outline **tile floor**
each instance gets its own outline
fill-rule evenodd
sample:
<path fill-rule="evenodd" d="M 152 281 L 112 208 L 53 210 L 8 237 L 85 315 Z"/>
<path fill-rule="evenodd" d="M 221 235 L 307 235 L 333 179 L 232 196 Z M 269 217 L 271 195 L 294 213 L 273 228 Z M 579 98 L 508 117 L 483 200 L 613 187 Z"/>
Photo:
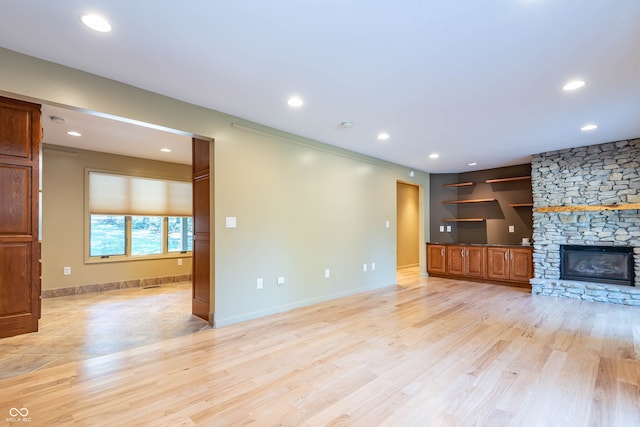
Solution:
<path fill-rule="evenodd" d="M 191 315 L 191 282 L 182 282 L 146 288 L 135 288 L 46 299 L 42 299 L 42 315 L 39 332 L 13 337 L 0 339 L 0 378 L 12 377 L 40 369 L 86 359 L 197 332 L 209 328 L 207 322 Z"/>

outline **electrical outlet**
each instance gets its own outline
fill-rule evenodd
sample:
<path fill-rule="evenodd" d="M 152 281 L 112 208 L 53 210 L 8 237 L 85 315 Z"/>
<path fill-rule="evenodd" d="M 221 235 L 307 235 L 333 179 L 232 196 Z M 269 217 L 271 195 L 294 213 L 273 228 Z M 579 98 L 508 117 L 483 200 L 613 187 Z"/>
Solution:
<path fill-rule="evenodd" d="M 257 289 L 263 289 L 263 278 L 258 278 L 257 281 Z"/>
<path fill-rule="evenodd" d="M 371 264 L 371 271 L 375 271 L 376 269 L 376 264 L 377 263 L 373 262 Z"/>
<path fill-rule="evenodd" d="M 328 269 L 325 269 L 324 276 L 325 278 L 329 278 L 330 276 L 330 269 L 326 268 Z"/>
<path fill-rule="evenodd" d="M 285 277 L 283 276 L 279 276 L 277 279 L 277 285 L 284 285 L 285 283 Z"/>
<path fill-rule="evenodd" d="M 67 276 L 70 275 L 71 275 L 71 267 L 69 266 L 65 266 L 63 269 L 63 274 Z"/>
<path fill-rule="evenodd" d="M 363 272 L 367 272 L 367 264 L 365 264 L 367 263 L 363 264 Z"/>
<path fill-rule="evenodd" d="M 512 225 L 511 224 L 508 228 L 508 232 L 510 233 L 514 233 L 515 231 L 515 227 Z"/>
<path fill-rule="evenodd" d="M 178 266 L 182 266 L 183 265 L 183 261 L 180 257 L 177 261 Z"/>
<path fill-rule="evenodd" d="M 439 231 L 441 232 L 444 232 L 445 231 L 445 227 L 446 226 L 442 225 L 439 227 Z"/>
<path fill-rule="evenodd" d="M 448 225 L 447 227 L 446 225 L 446 230 L 447 232 L 451 232 L 452 230 L 450 225 Z"/>

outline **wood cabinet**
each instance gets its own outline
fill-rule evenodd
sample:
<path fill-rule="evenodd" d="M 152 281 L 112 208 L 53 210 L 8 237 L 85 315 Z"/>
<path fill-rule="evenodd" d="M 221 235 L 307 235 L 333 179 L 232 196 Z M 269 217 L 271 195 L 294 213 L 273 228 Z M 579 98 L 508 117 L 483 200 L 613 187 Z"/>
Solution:
<path fill-rule="evenodd" d="M 39 157 L 41 134 L 41 120 L 40 105 L 7 98 L 0 97 L 0 338 L 8 337 L 37 331 L 41 311 L 40 246 L 38 239 L 39 210 L 38 206 L 39 198 L 38 184 L 39 180 Z"/>
<path fill-rule="evenodd" d="M 533 277 L 532 247 L 492 246 L 488 245 L 436 244 L 427 244 L 427 272 L 433 276 L 463 278 L 470 280 L 480 280 L 493 283 L 513 284 L 519 286 L 529 286 L 529 279 Z"/>
<path fill-rule="evenodd" d="M 487 277 L 491 279 L 520 282 L 527 281 L 532 277 L 532 254 L 530 248 L 517 248 L 487 247 Z"/>
<path fill-rule="evenodd" d="M 484 275 L 484 248 L 479 246 L 447 245 L 446 254 L 446 258 L 447 274 L 465 276 L 477 277 L 482 278 Z"/>
<path fill-rule="evenodd" d="M 193 205 L 193 240 L 192 263 L 192 314 L 208 321 L 213 326 L 213 309 L 216 305 L 211 303 L 211 260 L 210 211 L 211 207 L 210 198 L 211 174 L 212 170 L 210 162 L 210 141 L 196 138 L 192 138 Z"/>
<path fill-rule="evenodd" d="M 446 274 L 445 252 L 446 248 L 445 245 L 429 244 L 427 246 L 427 269 L 428 273 L 435 274 Z"/>

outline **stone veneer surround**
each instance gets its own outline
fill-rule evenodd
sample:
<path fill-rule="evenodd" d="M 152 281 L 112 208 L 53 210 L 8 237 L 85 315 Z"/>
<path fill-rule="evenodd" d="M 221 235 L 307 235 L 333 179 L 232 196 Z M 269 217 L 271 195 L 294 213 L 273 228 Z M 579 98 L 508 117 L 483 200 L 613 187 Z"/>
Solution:
<path fill-rule="evenodd" d="M 533 295 L 537 294 L 640 306 L 640 210 L 628 210 L 561 212 L 536 212 L 535 208 L 553 206 L 604 205 L 627 203 L 640 203 L 640 139 L 554 151 L 535 155 L 532 159 L 532 184 L 534 207 L 533 217 L 534 265 L 534 277 L 531 281 Z M 560 248 L 561 244 L 632 246 L 634 250 L 635 287 L 574 281 L 560 280 Z"/>

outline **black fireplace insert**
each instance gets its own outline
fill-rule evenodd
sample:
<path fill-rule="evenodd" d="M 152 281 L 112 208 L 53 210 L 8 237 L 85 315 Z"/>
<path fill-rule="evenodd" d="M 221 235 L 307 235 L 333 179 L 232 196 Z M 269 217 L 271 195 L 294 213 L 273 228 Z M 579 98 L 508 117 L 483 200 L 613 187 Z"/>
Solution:
<path fill-rule="evenodd" d="M 633 247 L 607 246 L 567 245 L 560 245 L 560 279 L 584 281 L 623 285 L 634 286 L 634 270 Z"/>

